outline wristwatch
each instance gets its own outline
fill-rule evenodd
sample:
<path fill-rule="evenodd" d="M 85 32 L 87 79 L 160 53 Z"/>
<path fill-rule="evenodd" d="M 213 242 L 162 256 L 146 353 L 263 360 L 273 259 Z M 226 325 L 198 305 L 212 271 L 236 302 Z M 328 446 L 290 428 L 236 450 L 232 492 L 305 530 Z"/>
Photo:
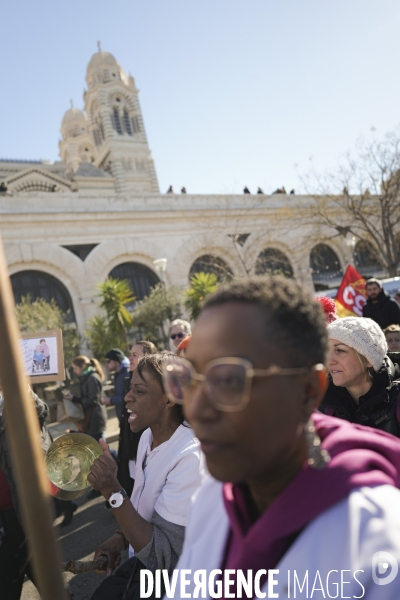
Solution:
<path fill-rule="evenodd" d="M 105 502 L 105 507 L 108 509 L 121 507 L 124 501 L 128 496 L 125 490 L 123 488 L 119 491 L 115 492 L 111 494 L 109 500 Z"/>

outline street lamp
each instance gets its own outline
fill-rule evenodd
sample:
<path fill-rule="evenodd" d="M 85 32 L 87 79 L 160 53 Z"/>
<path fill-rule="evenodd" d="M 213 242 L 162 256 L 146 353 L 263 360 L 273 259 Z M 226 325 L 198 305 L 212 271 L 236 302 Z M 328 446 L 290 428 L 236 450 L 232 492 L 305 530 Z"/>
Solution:
<path fill-rule="evenodd" d="M 350 233 L 348 233 L 345 238 L 345 243 L 351 252 L 353 254 L 356 244 L 356 237 Z"/>
<path fill-rule="evenodd" d="M 342 236 L 351 256 L 351 261 L 355 260 L 354 259 L 354 252 L 356 244 L 356 238 L 351 232 L 351 226 L 344 226 L 336 225 L 335 228 L 340 236 Z"/>
<path fill-rule="evenodd" d="M 161 280 L 165 285 L 165 274 L 167 267 L 167 259 L 165 258 L 161 258 L 153 261 L 153 265 L 154 265 L 156 270 L 160 275 Z"/>
<path fill-rule="evenodd" d="M 350 260 L 349 264 L 353 264 L 354 262 L 354 254 L 356 243 L 356 237 L 349 232 L 344 236 L 344 241 L 349 252 L 349 256 Z"/>

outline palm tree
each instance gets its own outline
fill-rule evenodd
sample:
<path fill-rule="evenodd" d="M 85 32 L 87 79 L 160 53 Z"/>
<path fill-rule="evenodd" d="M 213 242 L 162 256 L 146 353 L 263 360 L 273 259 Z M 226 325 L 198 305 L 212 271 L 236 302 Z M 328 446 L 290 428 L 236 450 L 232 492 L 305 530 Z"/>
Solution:
<path fill-rule="evenodd" d="M 127 306 L 135 300 L 135 296 L 131 290 L 128 279 L 122 279 L 108 278 L 102 283 L 98 284 L 97 288 L 100 292 L 101 301 L 100 306 L 104 311 L 106 315 L 106 321 L 108 325 L 108 333 L 116 339 L 123 339 L 127 347 L 128 341 L 127 330 L 132 323 L 133 318 L 132 313 L 128 310 Z"/>
<path fill-rule="evenodd" d="M 192 320 L 196 320 L 200 314 L 204 300 L 210 294 L 217 290 L 218 284 L 217 276 L 213 273 L 200 272 L 190 277 L 190 286 L 185 294 L 185 307 L 189 310 Z"/>
<path fill-rule="evenodd" d="M 127 310 L 126 306 L 134 301 L 135 297 L 130 287 L 129 281 L 125 279 L 108 278 L 102 283 L 98 284 L 97 288 L 100 292 L 101 299 L 100 308 L 104 309 L 109 319 L 110 323 L 117 322 L 123 327 L 129 326 L 132 322 L 132 314 Z"/>

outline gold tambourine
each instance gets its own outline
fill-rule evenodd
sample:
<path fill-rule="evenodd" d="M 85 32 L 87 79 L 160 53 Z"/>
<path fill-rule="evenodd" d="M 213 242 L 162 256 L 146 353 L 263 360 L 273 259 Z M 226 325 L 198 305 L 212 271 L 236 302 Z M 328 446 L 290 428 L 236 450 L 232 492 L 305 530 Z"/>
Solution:
<path fill-rule="evenodd" d="M 64 500 L 71 500 L 80 497 L 91 487 L 87 479 L 91 467 L 95 460 L 103 454 L 103 452 L 98 442 L 88 435 L 79 433 L 71 433 L 59 437 L 50 447 L 46 454 L 45 460 L 47 472 L 51 485 L 51 494 L 55 497 Z"/>

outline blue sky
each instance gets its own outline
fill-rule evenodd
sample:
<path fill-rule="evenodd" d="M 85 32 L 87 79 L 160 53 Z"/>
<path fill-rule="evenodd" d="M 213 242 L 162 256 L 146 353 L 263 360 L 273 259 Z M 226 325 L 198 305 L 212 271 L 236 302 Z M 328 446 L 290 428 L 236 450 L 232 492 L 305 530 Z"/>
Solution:
<path fill-rule="evenodd" d="M 2 83 L 0 93 L 0 158 L 9 158 L 57 160 L 60 122 L 71 97 L 77 107 L 82 108 L 86 66 L 101 40 L 103 50 L 111 52 L 125 70 L 132 73 L 138 86 L 147 135 L 155 162 L 161 192 L 173 184 L 176 190 L 185 185 L 189 193 L 240 193 L 246 184 L 253 192 L 260 185 L 267 194 L 281 186 L 301 190 L 300 176 L 309 170 L 311 156 L 317 170 L 334 169 L 340 155 L 353 147 L 360 135 L 370 136 L 372 126 L 380 137 L 400 123 L 400 3 L 396 0 L 89 0 L 62 2 L 58 0 L 15 0 L 2 3 L 0 47 L 2 59 Z"/>

